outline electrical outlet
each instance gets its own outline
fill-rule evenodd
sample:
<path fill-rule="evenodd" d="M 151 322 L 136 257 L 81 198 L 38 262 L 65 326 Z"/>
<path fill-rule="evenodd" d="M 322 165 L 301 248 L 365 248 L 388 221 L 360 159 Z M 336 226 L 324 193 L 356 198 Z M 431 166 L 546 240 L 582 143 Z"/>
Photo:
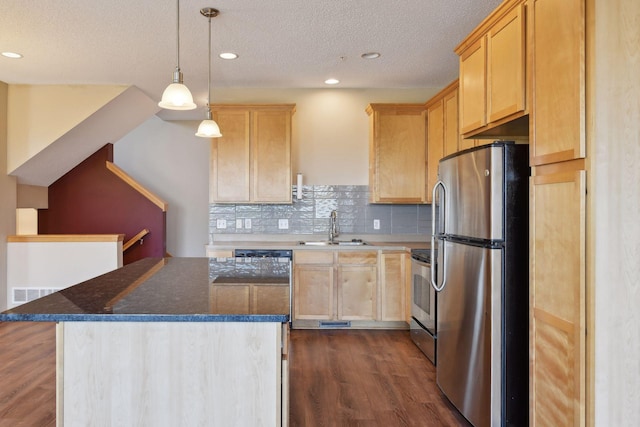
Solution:
<path fill-rule="evenodd" d="M 279 219 L 278 222 L 278 228 L 281 229 L 287 229 L 289 228 L 288 219 Z"/>
<path fill-rule="evenodd" d="M 224 219 L 217 219 L 216 224 L 216 228 L 221 229 L 226 229 L 227 227 L 226 220 Z"/>
<path fill-rule="evenodd" d="M 236 229 L 242 229 L 243 227 L 243 223 L 242 219 L 236 219 Z"/>
<path fill-rule="evenodd" d="M 374 219 L 373 222 L 373 226 L 374 230 L 379 230 L 380 228 L 380 220 L 378 219 Z"/>
<path fill-rule="evenodd" d="M 246 218 L 245 220 L 244 218 L 244 228 L 247 229 L 251 229 L 252 227 L 252 222 L 250 218 Z"/>

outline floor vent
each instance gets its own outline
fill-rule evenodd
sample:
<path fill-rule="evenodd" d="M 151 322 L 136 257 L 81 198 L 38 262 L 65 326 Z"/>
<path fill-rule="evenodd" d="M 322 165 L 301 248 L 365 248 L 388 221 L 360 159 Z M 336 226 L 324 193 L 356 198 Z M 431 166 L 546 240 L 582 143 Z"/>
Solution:
<path fill-rule="evenodd" d="M 53 293 L 60 290 L 59 288 L 22 288 L 12 287 L 13 302 L 15 304 L 21 304 L 26 303 Z"/>
<path fill-rule="evenodd" d="M 319 323 L 319 327 L 334 328 L 338 328 L 338 327 L 342 328 L 346 328 L 351 327 L 351 322 L 349 321 L 320 321 Z"/>

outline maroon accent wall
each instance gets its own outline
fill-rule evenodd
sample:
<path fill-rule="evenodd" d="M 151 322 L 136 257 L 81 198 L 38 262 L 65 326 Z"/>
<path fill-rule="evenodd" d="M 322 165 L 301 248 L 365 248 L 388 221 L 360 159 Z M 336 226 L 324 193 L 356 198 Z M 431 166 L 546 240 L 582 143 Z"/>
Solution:
<path fill-rule="evenodd" d="M 143 244 L 137 243 L 124 252 L 123 263 L 127 264 L 146 257 L 164 257 L 166 252 L 166 213 L 106 168 L 106 161 L 113 161 L 113 144 L 107 144 L 48 187 L 48 209 L 38 210 L 38 233 L 43 234 L 125 234 L 124 243 L 146 227 L 150 232 L 143 240 Z"/>

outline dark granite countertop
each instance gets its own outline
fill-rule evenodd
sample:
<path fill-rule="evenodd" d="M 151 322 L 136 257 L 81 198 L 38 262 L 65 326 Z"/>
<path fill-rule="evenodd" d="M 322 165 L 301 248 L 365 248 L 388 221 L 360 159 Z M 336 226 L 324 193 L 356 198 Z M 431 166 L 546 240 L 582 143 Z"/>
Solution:
<path fill-rule="evenodd" d="M 249 262 L 232 258 L 169 258 L 147 258 L 47 296 L 0 313 L 0 321 L 93 321 L 206 322 L 216 321 L 233 322 L 289 322 L 290 307 L 289 264 L 274 258 L 254 259 Z M 254 292 L 253 287 L 268 287 L 269 292 Z M 242 295 L 246 300 L 235 298 L 234 295 Z M 219 292 L 221 286 L 226 288 Z"/>

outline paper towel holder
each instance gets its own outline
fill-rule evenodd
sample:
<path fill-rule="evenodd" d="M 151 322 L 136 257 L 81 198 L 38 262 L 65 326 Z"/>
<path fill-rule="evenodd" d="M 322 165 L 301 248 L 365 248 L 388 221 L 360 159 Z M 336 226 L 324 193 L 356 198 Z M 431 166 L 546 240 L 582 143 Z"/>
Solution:
<path fill-rule="evenodd" d="M 297 174 L 296 187 L 296 199 L 301 200 L 302 198 L 303 175 L 300 171 L 299 171 Z"/>

